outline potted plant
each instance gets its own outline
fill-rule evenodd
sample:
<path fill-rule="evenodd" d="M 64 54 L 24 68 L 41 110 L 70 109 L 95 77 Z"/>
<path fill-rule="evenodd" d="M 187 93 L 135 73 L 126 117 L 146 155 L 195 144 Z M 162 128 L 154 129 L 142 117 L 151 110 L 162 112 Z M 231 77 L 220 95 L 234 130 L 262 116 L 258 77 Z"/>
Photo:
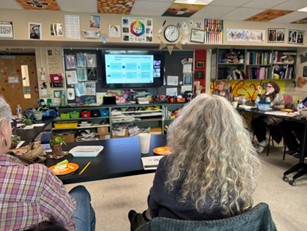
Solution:
<path fill-rule="evenodd" d="M 52 156 L 55 158 L 59 158 L 63 156 L 62 144 L 63 144 L 67 145 L 66 144 L 65 140 L 63 140 L 61 136 L 55 136 L 50 140 L 50 144 L 52 151 Z"/>

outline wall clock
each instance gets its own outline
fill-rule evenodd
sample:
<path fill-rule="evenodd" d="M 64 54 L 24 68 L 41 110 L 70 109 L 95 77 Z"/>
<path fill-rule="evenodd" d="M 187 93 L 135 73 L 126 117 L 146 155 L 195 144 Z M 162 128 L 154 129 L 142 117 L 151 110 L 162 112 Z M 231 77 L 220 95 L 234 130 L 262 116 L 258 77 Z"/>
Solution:
<path fill-rule="evenodd" d="M 180 32 L 178 27 L 174 25 L 169 25 L 165 27 L 164 32 L 163 34 L 166 41 L 171 42 L 175 42 L 179 39 L 180 35 Z"/>

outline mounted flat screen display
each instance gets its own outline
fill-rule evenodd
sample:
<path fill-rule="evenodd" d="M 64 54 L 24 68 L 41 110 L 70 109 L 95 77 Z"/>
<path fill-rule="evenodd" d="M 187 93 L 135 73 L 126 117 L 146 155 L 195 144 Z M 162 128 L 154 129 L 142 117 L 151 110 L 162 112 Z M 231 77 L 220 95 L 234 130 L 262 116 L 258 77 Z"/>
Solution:
<path fill-rule="evenodd" d="M 159 51 L 160 52 L 144 51 L 111 51 L 107 52 L 104 52 L 102 56 L 103 64 L 103 87 L 114 88 L 121 88 L 154 87 L 158 87 L 163 85 L 164 53 Z"/>

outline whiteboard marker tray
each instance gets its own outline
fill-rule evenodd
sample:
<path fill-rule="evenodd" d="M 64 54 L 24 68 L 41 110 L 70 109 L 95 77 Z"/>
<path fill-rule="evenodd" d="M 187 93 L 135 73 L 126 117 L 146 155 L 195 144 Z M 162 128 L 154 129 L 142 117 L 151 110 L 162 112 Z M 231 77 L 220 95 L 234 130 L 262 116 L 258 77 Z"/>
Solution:
<path fill-rule="evenodd" d="M 68 152 L 70 153 L 75 157 L 95 157 L 102 151 L 104 147 L 102 146 L 77 146 L 73 148 Z"/>

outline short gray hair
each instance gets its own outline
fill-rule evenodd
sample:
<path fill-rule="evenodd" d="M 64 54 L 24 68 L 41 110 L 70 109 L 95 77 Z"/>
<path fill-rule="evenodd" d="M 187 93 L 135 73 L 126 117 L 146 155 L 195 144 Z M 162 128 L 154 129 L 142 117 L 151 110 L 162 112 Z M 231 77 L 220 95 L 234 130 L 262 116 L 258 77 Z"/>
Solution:
<path fill-rule="evenodd" d="M 4 97 L 0 95 L 0 125 L 1 127 L 4 121 L 9 122 L 10 122 L 12 115 L 11 108 L 9 104 L 5 101 Z"/>

